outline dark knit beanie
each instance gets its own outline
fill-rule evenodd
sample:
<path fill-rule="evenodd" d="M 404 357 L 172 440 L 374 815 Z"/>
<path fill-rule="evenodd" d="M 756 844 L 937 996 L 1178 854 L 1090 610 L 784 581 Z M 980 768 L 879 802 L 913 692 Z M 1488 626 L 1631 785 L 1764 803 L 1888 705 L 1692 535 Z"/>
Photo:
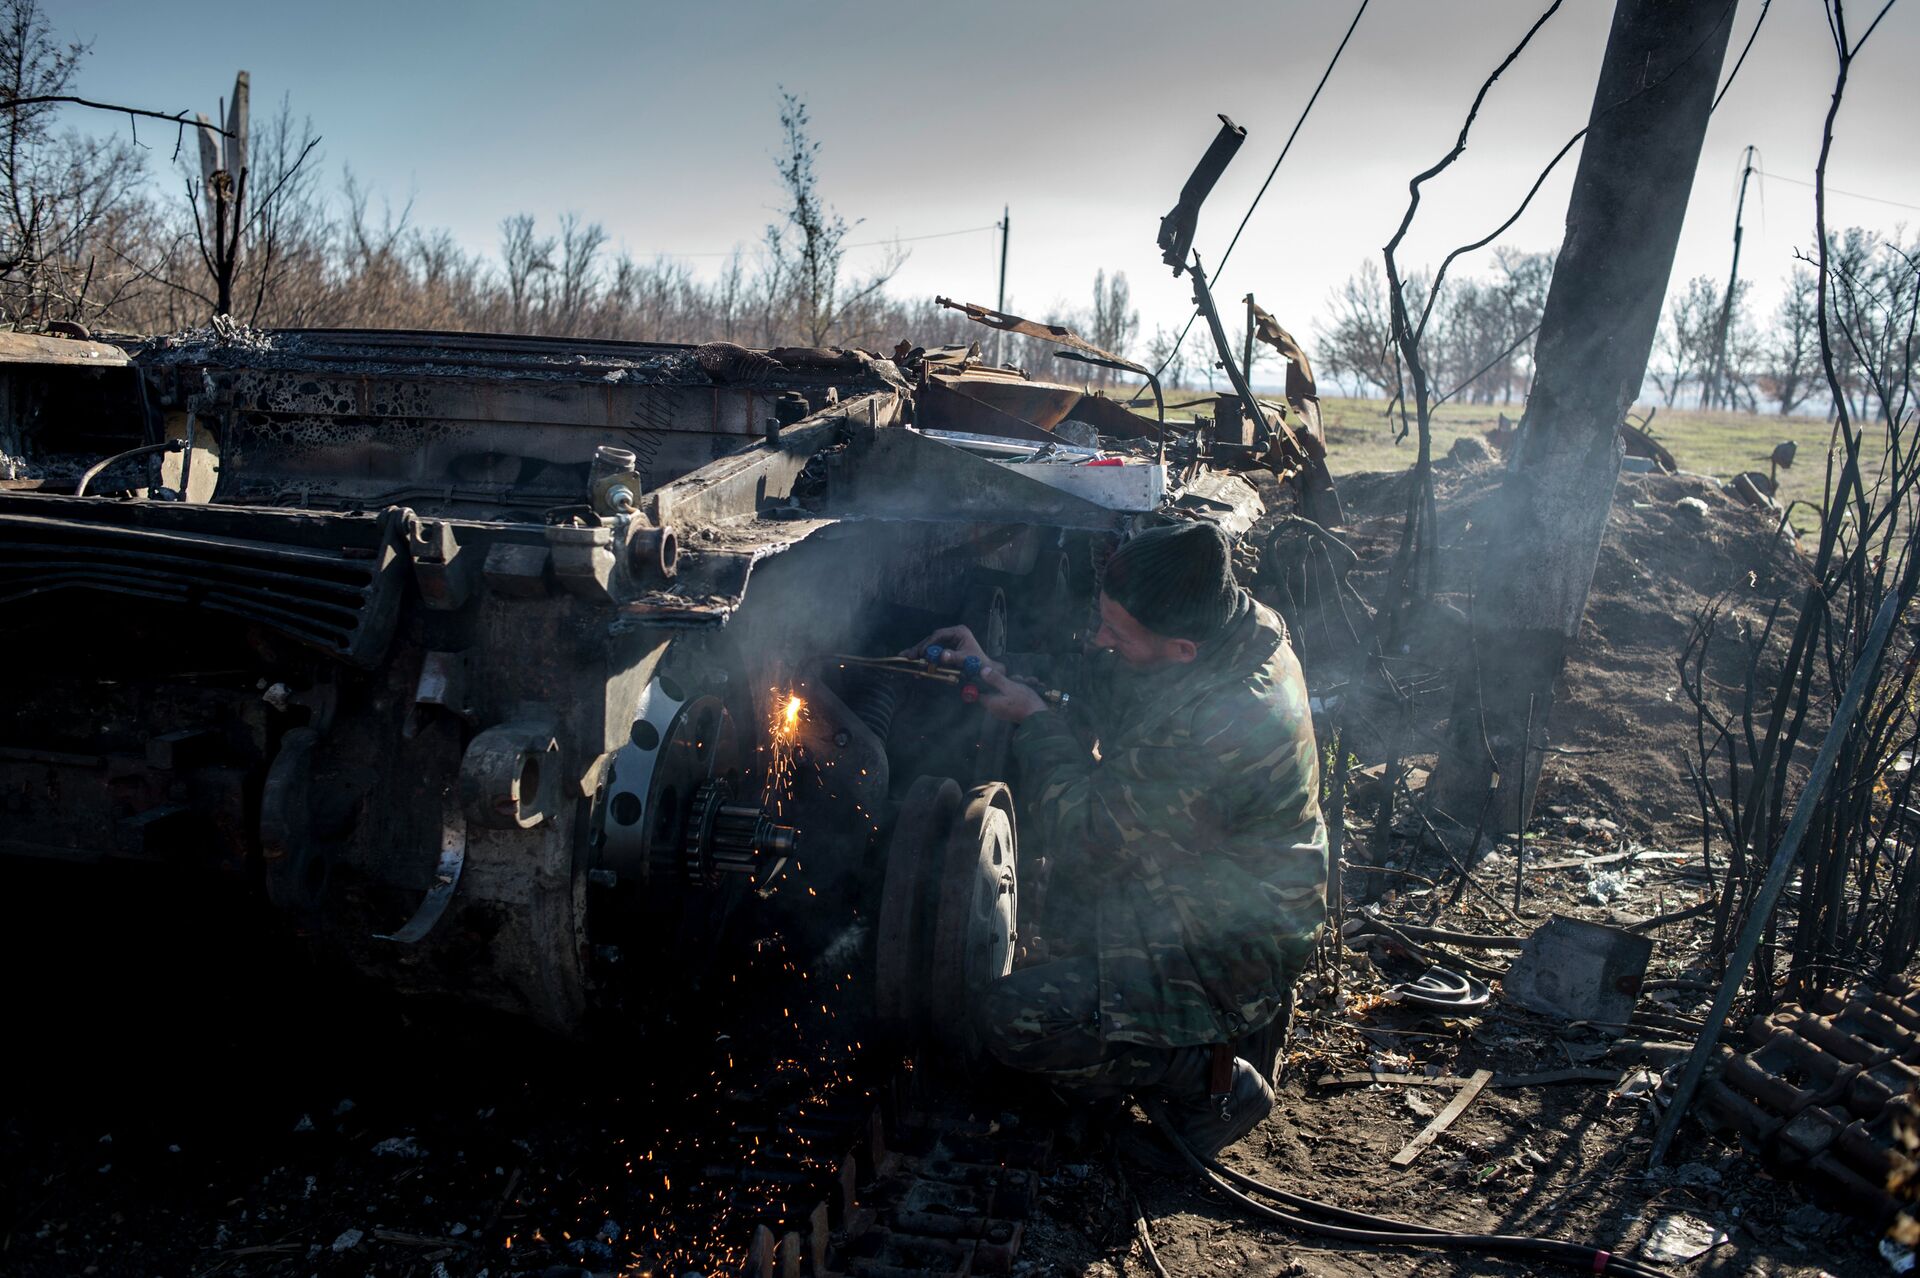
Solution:
<path fill-rule="evenodd" d="M 1102 587 L 1104 593 L 1148 629 L 1164 636 L 1202 642 L 1218 637 L 1237 613 L 1240 592 L 1233 573 L 1230 543 L 1213 523 L 1201 521 L 1156 528 L 1140 533 L 1122 545 L 1108 561 Z"/>

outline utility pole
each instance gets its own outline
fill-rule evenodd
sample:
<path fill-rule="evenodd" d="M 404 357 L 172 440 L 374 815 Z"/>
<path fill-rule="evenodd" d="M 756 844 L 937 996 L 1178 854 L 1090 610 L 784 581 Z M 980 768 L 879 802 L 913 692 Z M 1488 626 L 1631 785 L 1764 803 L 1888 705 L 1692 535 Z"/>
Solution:
<path fill-rule="evenodd" d="M 1010 206 L 1003 205 L 1003 217 L 999 225 L 1001 233 L 1001 244 L 999 282 L 996 309 L 1005 314 L 1008 243 L 1010 228 Z M 1004 364 L 1004 346 L 1005 336 L 1003 330 L 996 332 L 995 340 L 995 364 Z"/>
<path fill-rule="evenodd" d="M 1732 307 L 1737 289 L 1739 260 L 1743 230 L 1744 199 L 1750 177 L 1754 171 L 1753 163 L 1755 148 L 1749 144 L 1745 149 L 1733 237 L 1732 265 L 1727 289 L 1719 319 L 1715 350 L 1703 399 L 1705 408 L 1728 406 L 1725 384 L 1727 347 Z"/>
<path fill-rule="evenodd" d="M 1530 817 L 1539 769 L 1522 766 L 1529 753 L 1528 708 L 1550 729 L 1555 685 L 1582 620 L 1610 512 L 1622 453 L 1618 430 L 1642 385 L 1726 48 L 1733 8 L 1724 0 L 1617 0 L 1538 342 L 1535 380 L 1507 474 L 1475 523 L 1483 546 L 1470 570 L 1474 599 L 1472 648 L 1456 663 L 1451 722 L 1427 793 L 1453 822 L 1502 835 Z"/>

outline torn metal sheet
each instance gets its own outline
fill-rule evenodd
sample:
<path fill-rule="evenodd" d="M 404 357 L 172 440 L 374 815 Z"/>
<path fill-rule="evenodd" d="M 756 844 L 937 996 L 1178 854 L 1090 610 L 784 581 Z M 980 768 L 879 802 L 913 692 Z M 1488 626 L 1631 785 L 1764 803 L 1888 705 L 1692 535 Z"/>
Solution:
<path fill-rule="evenodd" d="M 1506 998 L 1528 1009 L 1567 1019 L 1627 1024 L 1637 1000 L 1652 951 L 1652 939 L 1639 934 L 1556 914 L 1533 933 L 1501 983 Z"/>
<path fill-rule="evenodd" d="M 1152 376 L 1150 370 L 1132 361 L 1092 344 L 1062 325 L 1045 324 L 968 302 L 957 302 L 947 297 L 935 297 L 938 305 L 960 311 L 973 321 L 994 328 L 1054 343 L 1092 356 L 1144 377 Z"/>

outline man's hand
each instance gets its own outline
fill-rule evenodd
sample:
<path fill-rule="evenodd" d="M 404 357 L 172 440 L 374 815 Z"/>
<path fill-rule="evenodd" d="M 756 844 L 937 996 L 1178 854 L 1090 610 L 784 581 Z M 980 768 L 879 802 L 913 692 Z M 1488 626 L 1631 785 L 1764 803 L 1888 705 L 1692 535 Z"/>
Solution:
<path fill-rule="evenodd" d="M 903 658 L 916 660 L 925 658 L 928 647 L 937 646 L 943 649 L 941 664 L 956 667 L 961 666 L 967 657 L 976 657 L 984 668 L 991 663 L 970 628 L 964 625 L 954 625 L 938 629 L 919 643 L 899 654 Z"/>
<path fill-rule="evenodd" d="M 923 659 L 931 645 L 941 648 L 940 664 L 947 667 L 962 668 L 970 657 L 978 660 L 979 673 L 975 677 L 982 693 L 980 704 L 992 717 L 1017 724 L 1050 707 L 1031 686 L 1009 678 L 990 661 L 970 628 L 964 625 L 953 625 L 937 630 L 919 643 L 898 655 L 913 660 Z"/>
<path fill-rule="evenodd" d="M 983 694 L 980 703 L 994 718 L 1017 724 L 1021 723 L 1035 714 L 1049 710 L 1047 703 L 1034 688 L 1023 682 L 1012 679 L 996 668 L 984 667 L 980 676 Z"/>

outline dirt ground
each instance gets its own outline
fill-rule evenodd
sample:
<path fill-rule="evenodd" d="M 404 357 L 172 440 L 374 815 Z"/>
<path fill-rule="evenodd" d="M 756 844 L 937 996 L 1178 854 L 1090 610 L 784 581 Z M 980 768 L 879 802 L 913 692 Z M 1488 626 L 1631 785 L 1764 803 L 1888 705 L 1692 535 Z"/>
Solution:
<path fill-rule="evenodd" d="M 418 1278 L 611 1271 L 664 1195 L 630 1137 L 660 1128 L 683 1101 L 671 1038 L 620 1053 L 584 1053 L 505 1025 L 396 1006 L 288 963 L 271 935 L 228 931 L 231 912 L 160 882 L 100 893 L 92 879 L 49 868 L 10 873 L 0 897 L 0 954 L 10 967 L 8 1024 L 32 1029 L 9 1043 L 8 1094 L 0 1124 L 0 1272 L 25 1275 L 406 1275 Z M 1342 957 L 1338 995 L 1326 970 L 1309 977 L 1277 1114 L 1228 1156 L 1236 1168 L 1305 1196 L 1451 1228 L 1537 1233 L 1647 1258 L 1650 1234 L 1711 1245 L 1695 1259 L 1663 1261 L 1671 1273 L 1794 1275 L 1885 1273 L 1873 1240 L 1731 1145 L 1691 1127 L 1663 1171 L 1648 1172 L 1649 1101 L 1606 1081 L 1489 1088 L 1408 1168 L 1388 1161 L 1452 1095 L 1442 1088 L 1318 1084 L 1321 1077 L 1367 1070 L 1461 1076 L 1479 1067 L 1514 1076 L 1579 1067 L 1632 1072 L 1604 1055 L 1609 1039 L 1494 1002 L 1474 1017 L 1425 1013 L 1382 996 L 1415 968 L 1378 950 Z M 1673 665 L 1695 611 L 1721 594 L 1750 615 L 1795 579 L 1794 557 L 1766 519 L 1688 477 L 1623 476 L 1583 633 L 1550 727 L 1555 745 L 1522 871 L 1524 927 L 1557 912 L 1606 922 L 1642 918 L 1692 904 L 1705 890 L 1691 796 L 1677 753 L 1692 728 Z M 1135 1171 L 1129 1179 L 1173 1275 L 1527 1274 L 1541 1267 L 1479 1256 L 1347 1246 L 1254 1223 L 1184 1178 Z M 1028 1275 L 1147 1273 L 1108 1155 L 1097 1145 L 1068 1151 L 1050 1178 L 1018 1267 Z M 1355 875 L 1353 899 L 1423 918 L 1440 865 L 1405 848 L 1371 849 L 1357 814 L 1349 853 L 1399 872 Z M 1403 476 L 1357 476 L 1343 484 L 1364 581 L 1391 551 Z M 1472 465 L 1441 469 L 1443 544 L 1463 540 L 1497 472 Z M 1657 931 L 1651 977 L 1675 977 L 1689 968 L 1701 935 L 1682 924 Z M 1488 934 L 1518 930 L 1482 897 L 1469 893 L 1438 925 Z M 1632 847 L 1676 855 L 1597 867 L 1537 868 Z M 1514 856 L 1502 847 L 1477 872 L 1510 894 Z M 1704 994 L 1663 993 L 1672 1015 L 1698 1015 Z M 1621 871 L 1623 894 L 1598 902 L 1594 883 Z M 1676 505 L 1690 495 L 1707 503 L 1704 520 Z"/>

